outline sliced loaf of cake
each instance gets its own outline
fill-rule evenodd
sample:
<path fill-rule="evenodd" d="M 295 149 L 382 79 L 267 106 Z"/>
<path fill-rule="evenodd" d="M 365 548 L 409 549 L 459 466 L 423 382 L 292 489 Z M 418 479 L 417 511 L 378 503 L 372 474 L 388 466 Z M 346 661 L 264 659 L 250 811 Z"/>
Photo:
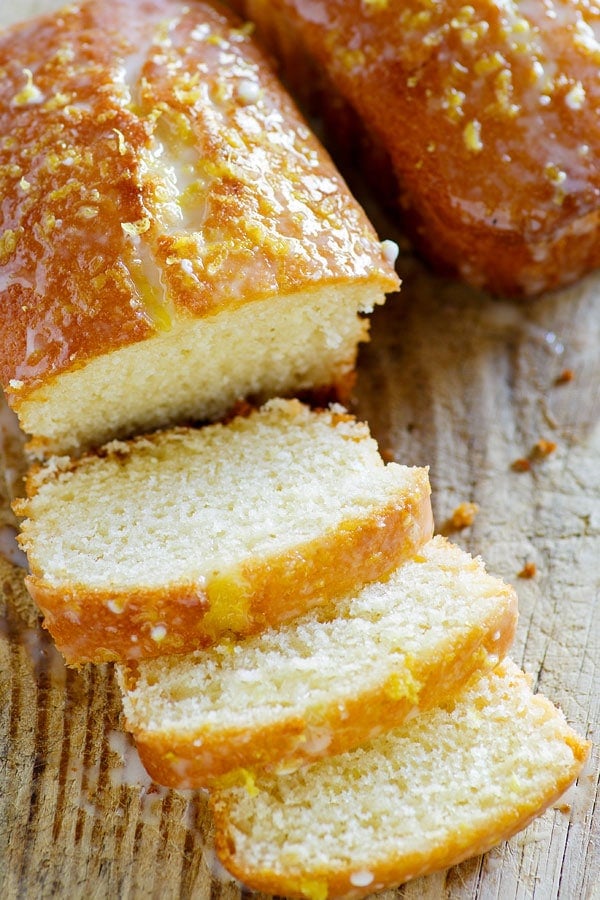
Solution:
<path fill-rule="evenodd" d="M 216 825 L 216 848 L 224 865 L 250 888 L 284 896 L 322 900 L 328 897 L 355 898 L 396 885 L 483 852 L 515 833 L 559 797 L 579 773 L 590 746 L 568 726 L 563 716 L 548 700 L 531 692 L 529 680 L 508 660 L 491 673 L 476 678 L 457 698 L 419 716 L 403 726 L 352 752 L 320 761 L 293 774 L 278 777 L 264 775 L 242 785 L 216 790 L 212 799 Z"/>
<path fill-rule="evenodd" d="M 177 428 L 125 442 L 112 442 L 99 452 L 74 460 L 57 457 L 31 471 L 27 481 L 27 498 L 14 506 L 23 517 L 21 543 L 29 559 L 28 589 L 45 616 L 45 623 L 69 663 L 148 657 L 190 650 L 212 643 L 225 633 L 249 634 L 297 616 L 311 608 L 387 575 L 403 560 L 410 558 L 433 534 L 428 470 L 384 463 L 366 425 L 356 421 L 339 407 L 315 412 L 296 400 L 274 400 L 248 415 L 199 429 Z"/>
<path fill-rule="evenodd" d="M 65 453 L 184 421 L 221 417 L 243 396 L 256 402 L 309 389 L 345 388 L 353 372 L 358 342 L 367 338 L 368 321 L 362 316 L 398 287 L 391 245 L 382 246 L 358 203 L 286 94 L 243 23 L 218 4 L 177 0 L 89 0 L 3 30 L 0 36 L 0 168 L 0 380 L 36 455 Z"/>
<path fill-rule="evenodd" d="M 476 668 L 493 668 L 512 643 L 517 617 L 517 598 L 512 588 L 485 573 L 484 564 L 438 536 L 382 582 L 376 582 L 334 604 L 319 607 L 299 619 L 240 642 L 224 641 L 205 651 L 118 667 L 127 726 L 133 733 L 144 765 L 156 782 L 177 788 L 208 786 L 217 778 L 240 768 L 268 767 L 286 771 L 325 755 L 337 754 L 371 739 L 459 689 Z"/>

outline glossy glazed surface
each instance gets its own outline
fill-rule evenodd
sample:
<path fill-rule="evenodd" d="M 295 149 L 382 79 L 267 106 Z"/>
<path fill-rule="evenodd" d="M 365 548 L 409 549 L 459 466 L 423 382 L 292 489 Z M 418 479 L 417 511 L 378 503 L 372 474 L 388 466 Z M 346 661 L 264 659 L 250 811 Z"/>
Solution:
<path fill-rule="evenodd" d="M 282 16 L 281 30 L 293 28 L 336 88 L 358 113 L 373 145 L 388 152 L 398 187 L 392 185 L 392 172 L 388 171 L 387 195 L 397 189 L 396 204 L 407 213 L 418 242 L 434 259 L 459 272 L 467 281 L 502 292 L 531 293 L 569 281 L 600 263 L 598 234 L 600 199 L 600 8 L 589 0 L 482 0 L 469 4 L 456 0 L 443 3 L 427 0 L 278 0 L 273 4 L 252 0 L 246 3 L 246 12 L 268 30 L 275 8 Z M 385 173 L 376 173 L 377 181 L 385 181 Z"/>

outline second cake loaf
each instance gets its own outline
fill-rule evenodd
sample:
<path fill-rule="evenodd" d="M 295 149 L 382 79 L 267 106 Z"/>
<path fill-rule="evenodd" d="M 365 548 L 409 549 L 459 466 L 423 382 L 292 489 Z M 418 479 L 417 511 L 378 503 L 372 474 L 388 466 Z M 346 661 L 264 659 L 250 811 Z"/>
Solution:
<path fill-rule="evenodd" d="M 401 219 L 420 250 L 443 269 L 500 294 L 533 294 L 567 284 L 600 265 L 600 94 L 598 80 L 600 26 L 596 8 L 584 0 L 509 2 L 502 0 L 444 0 L 238 0 L 232 3 L 258 24 L 261 35 L 280 57 L 284 74 L 298 95 L 312 95 L 317 114 L 334 126 L 342 154 L 351 147 L 358 156 L 360 167 Z M 345 104 L 354 115 L 339 115 Z"/>

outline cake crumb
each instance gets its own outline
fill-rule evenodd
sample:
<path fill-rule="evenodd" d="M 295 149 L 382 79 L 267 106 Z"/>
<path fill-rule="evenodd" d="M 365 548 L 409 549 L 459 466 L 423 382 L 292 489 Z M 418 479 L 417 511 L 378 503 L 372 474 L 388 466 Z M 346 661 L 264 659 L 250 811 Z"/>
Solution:
<path fill-rule="evenodd" d="M 537 573 L 537 565 L 533 562 L 527 562 L 524 566 L 522 570 L 518 573 L 518 577 L 525 579 L 530 579 L 534 577 Z"/>
<path fill-rule="evenodd" d="M 571 811 L 571 805 L 567 803 L 557 803 L 553 808 L 558 811 L 565 814 L 569 814 Z"/>
<path fill-rule="evenodd" d="M 556 451 L 557 447 L 556 442 L 541 437 L 533 446 L 528 456 L 519 458 L 513 461 L 511 467 L 514 472 L 526 472 L 532 470 L 532 464 L 550 455 Z"/>
<path fill-rule="evenodd" d="M 555 381 L 555 385 L 560 385 L 568 383 L 574 380 L 575 375 L 573 370 L 569 368 L 565 368 L 557 377 Z"/>
<path fill-rule="evenodd" d="M 479 510 L 478 504 L 469 501 L 460 503 L 455 509 L 450 519 L 450 523 L 453 528 L 459 530 L 468 527 L 472 525 Z"/>
<path fill-rule="evenodd" d="M 553 453 L 557 449 L 557 445 L 555 442 L 542 438 L 537 441 L 533 448 L 532 452 L 535 456 L 544 457 Z"/>

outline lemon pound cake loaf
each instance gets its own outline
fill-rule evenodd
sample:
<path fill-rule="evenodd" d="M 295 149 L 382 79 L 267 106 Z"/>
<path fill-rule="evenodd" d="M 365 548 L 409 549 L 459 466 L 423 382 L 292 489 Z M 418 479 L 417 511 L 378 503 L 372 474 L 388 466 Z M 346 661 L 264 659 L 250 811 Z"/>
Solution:
<path fill-rule="evenodd" d="M 260 26 L 261 35 L 276 48 L 290 82 L 302 92 L 312 88 L 323 115 L 340 131 L 342 153 L 349 143 L 367 158 L 361 160 L 383 195 L 400 213 L 416 244 L 439 266 L 498 293 L 531 294 L 565 284 L 600 265 L 600 91 L 597 74 L 600 61 L 600 19 L 596 8 L 586 0 L 532 0 L 526 3 L 502 0 L 444 0 L 238 0 L 237 5 Z M 341 97 L 356 115 L 340 115 Z"/>
<path fill-rule="evenodd" d="M 306 390 L 343 390 L 352 374 L 358 341 L 365 339 L 368 325 L 363 316 L 398 286 L 389 246 L 382 246 L 358 204 L 284 92 L 242 23 L 214 4 L 173 0 L 92 0 L 4 30 L 0 36 L 0 184 L 3 201 L 0 210 L 0 381 L 37 456 L 76 452 L 111 440 L 186 421 L 222 418 L 242 396 L 257 402 Z"/>
<path fill-rule="evenodd" d="M 438 536 L 391 575 L 332 605 L 321 607 L 295 621 L 237 643 L 225 642 L 191 655 L 157 659 L 119 669 L 127 727 L 133 732 L 142 760 L 155 782 L 181 788 L 207 786 L 217 778 L 240 768 L 270 767 L 285 772 L 322 756 L 340 753 L 371 739 L 460 688 L 475 669 L 491 668 L 503 657 L 512 642 L 517 618 L 517 599 L 511 587 L 488 575 L 480 562 Z"/>
<path fill-rule="evenodd" d="M 261 776 L 249 785 L 218 790 L 213 794 L 217 850 L 224 865 L 250 888 L 284 896 L 324 900 L 328 897 L 356 898 L 457 863 L 485 851 L 515 833 L 559 797 L 580 772 L 590 746 L 569 728 L 562 714 L 546 699 L 531 692 L 528 679 L 508 660 L 491 673 L 480 677 L 453 701 L 425 713 L 362 748 L 317 763 L 288 776 Z"/>
<path fill-rule="evenodd" d="M 297 616 L 313 606 L 384 576 L 431 538 L 432 522 L 428 470 L 384 463 L 366 425 L 357 422 L 339 407 L 315 412 L 296 400 L 274 400 L 249 415 L 199 429 L 179 428 L 107 445 L 102 451 L 73 460 L 58 457 L 32 471 L 27 481 L 27 499 L 16 503 L 17 513 L 25 516 L 20 540 L 32 571 L 26 583 L 60 649 L 70 663 L 144 657 L 199 648 L 225 633 L 248 634 Z"/>

